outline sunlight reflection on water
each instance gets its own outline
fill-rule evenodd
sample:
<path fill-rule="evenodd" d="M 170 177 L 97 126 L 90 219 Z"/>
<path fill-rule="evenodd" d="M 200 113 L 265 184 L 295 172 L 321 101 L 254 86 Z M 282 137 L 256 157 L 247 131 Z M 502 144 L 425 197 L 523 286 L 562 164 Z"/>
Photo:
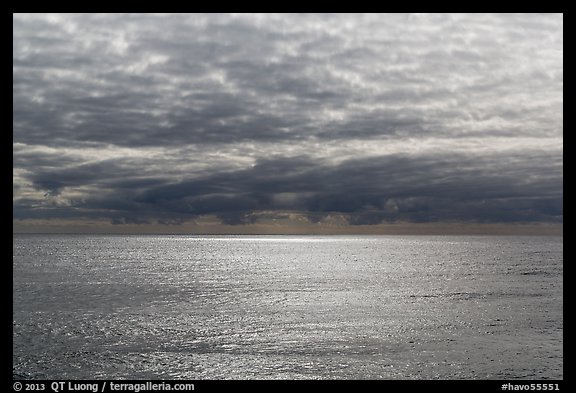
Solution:
<path fill-rule="evenodd" d="M 562 378 L 563 353 L 562 348 L 562 237 L 443 237 L 439 236 L 357 237 L 209 236 L 48 236 L 14 235 L 14 263 L 13 366 L 15 375 L 30 378 L 89 378 L 284 379 L 451 379 Z"/>

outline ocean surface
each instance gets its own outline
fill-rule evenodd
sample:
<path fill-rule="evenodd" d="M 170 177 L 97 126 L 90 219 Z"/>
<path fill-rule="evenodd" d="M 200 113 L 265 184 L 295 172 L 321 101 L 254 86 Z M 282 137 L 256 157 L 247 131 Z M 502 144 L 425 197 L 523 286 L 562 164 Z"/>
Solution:
<path fill-rule="evenodd" d="M 563 379 L 563 237 L 413 236 L 200 236 L 13 235 L 13 376 L 25 379 Z"/>

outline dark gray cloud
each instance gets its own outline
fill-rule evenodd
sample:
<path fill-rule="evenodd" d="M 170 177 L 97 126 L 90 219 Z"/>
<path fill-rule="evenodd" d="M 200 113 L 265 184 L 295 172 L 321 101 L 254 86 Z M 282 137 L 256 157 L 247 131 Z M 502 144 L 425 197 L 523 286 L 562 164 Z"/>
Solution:
<path fill-rule="evenodd" d="M 288 14 L 284 15 L 230 14 L 14 14 L 13 59 L 14 219 L 106 219 L 115 224 L 179 223 L 205 215 L 214 215 L 227 225 L 251 224 L 267 215 L 287 217 L 284 212 L 300 212 L 314 223 L 331 214 L 341 214 L 352 225 L 397 221 L 562 222 L 563 22 L 562 14 Z"/>
<path fill-rule="evenodd" d="M 163 179 L 137 179 L 106 175 L 115 172 L 115 168 L 83 166 L 52 173 L 37 172 L 31 180 L 36 187 L 49 190 L 54 195 L 64 186 L 75 187 L 99 185 L 103 191 L 71 202 L 69 207 L 95 217 L 107 217 L 117 223 L 119 215 L 127 222 L 149 219 L 167 219 L 190 218 L 210 214 L 217 215 L 225 224 L 242 224 L 257 220 L 252 213 L 258 211 L 299 211 L 309 213 L 310 221 L 315 222 L 324 215 L 337 212 L 345 214 L 351 224 L 375 224 L 384 221 L 406 221 L 421 222 L 455 220 L 466 220 L 490 222 L 509 221 L 537 221 L 560 222 L 562 218 L 562 160 L 539 152 L 525 153 L 521 155 L 504 157 L 492 155 L 473 158 L 459 155 L 442 156 L 436 155 L 411 157 L 404 155 L 395 155 L 349 160 L 335 166 L 331 166 L 305 158 L 270 160 L 263 159 L 249 169 L 213 174 L 194 179 L 171 183 Z M 27 217 L 44 217 L 44 210 L 38 210 Z"/>

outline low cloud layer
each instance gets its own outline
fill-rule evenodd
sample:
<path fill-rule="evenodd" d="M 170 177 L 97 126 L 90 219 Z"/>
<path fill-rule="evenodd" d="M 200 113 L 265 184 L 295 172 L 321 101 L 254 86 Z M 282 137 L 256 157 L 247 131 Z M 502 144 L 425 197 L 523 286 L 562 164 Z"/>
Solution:
<path fill-rule="evenodd" d="M 13 39 L 13 217 L 20 222 L 42 219 L 105 220 L 114 224 L 178 224 L 209 215 L 228 225 L 254 224 L 265 217 L 285 217 L 293 212 L 315 224 L 337 214 L 351 226 L 398 222 L 562 222 L 563 184 L 563 16 L 559 14 L 306 14 L 300 15 L 160 14 L 14 14 Z"/>

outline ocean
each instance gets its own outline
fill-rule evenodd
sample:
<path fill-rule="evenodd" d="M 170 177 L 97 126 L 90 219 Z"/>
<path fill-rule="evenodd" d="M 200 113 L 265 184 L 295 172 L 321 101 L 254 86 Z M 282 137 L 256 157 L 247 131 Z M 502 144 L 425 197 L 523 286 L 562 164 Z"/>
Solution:
<path fill-rule="evenodd" d="M 27 379 L 451 379 L 563 379 L 563 237 L 522 236 L 280 236 L 14 235 L 13 240 L 13 377 Z"/>

